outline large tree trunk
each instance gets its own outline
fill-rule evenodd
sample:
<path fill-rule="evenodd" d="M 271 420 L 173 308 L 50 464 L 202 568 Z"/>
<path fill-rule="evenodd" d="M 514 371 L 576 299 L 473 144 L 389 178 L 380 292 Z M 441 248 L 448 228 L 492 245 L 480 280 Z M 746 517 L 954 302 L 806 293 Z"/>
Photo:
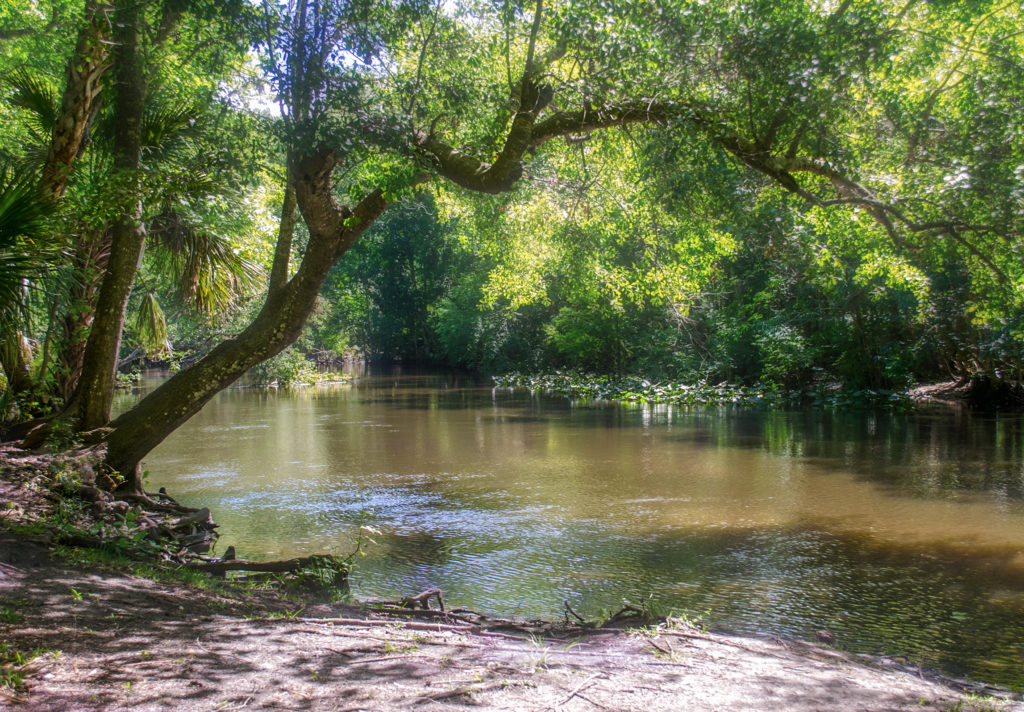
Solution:
<path fill-rule="evenodd" d="M 114 178 L 120 187 L 122 199 L 119 212 L 112 225 L 109 261 L 100 292 L 95 317 L 85 351 L 81 376 L 66 413 L 78 430 L 90 430 L 106 425 L 109 418 L 126 306 L 141 258 L 145 235 L 140 194 L 141 129 L 146 89 L 140 34 L 142 6 L 133 0 L 123 0 L 115 14 L 115 38 L 117 42 L 115 123 L 118 139 L 114 154 Z"/>
<path fill-rule="evenodd" d="M 287 282 L 270 293 L 261 311 L 249 327 L 238 336 L 222 343 L 194 365 L 180 372 L 110 424 L 112 430 L 107 439 L 108 449 L 106 465 L 124 476 L 124 489 L 139 490 L 139 464 L 142 458 L 199 410 L 217 393 L 230 385 L 252 367 L 282 351 L 299 336 L 332 265 L 379 216 L 388 207 L 381 191 L 372 192 L 352 211 L 338 206 L 331 196 L 330 174 L 335 162 L 333 155 L 323 154 L 303 161 L 295 174 L 296 197 L 310 233 L 309 244 L 296 274 Z"/>
<path fill-rule="evenodd" d="M 72 163 L 82 150 L 90 126 L 98 108 L 101 88 L 100 81 L 108 66 L 108 57 L 110 52 L 111 6 L 94 0 L 86 0 L 83 25 L 79 32 L 74 52 L 68 62 L 66 73 L 66 84 L 62 100 L 61 110 L 54 127 L 40 183 L 40 192 L 44 196 L 56 201 L 63 196 Z"/>

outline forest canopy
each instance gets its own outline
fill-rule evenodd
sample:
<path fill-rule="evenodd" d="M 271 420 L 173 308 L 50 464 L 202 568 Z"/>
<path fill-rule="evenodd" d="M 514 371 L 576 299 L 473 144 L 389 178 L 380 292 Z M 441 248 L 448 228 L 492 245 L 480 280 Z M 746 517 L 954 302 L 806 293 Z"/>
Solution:
<path fill-rule="evenodd" d="M 5 419 L 30 423 L 18 432 L 87 431 L 107 441 L 110 467 L 131 475 L 141 457 L 218 392 L 254 367 L 284 382 L 308 359 L 330 360 L 350 353 L 494 371 L 569 368 L 688 382 L 901 389 L 926 380 L 977 379 L 1020 385 L 1024 352 L 1024 20 L 1019 2 L 876 0 L 702 2 L 698 0 L 478 2 L 292 0 L 285 2 L 2 0 L 0 14 L 0 346 Z M 146 362 L 180 365 L 177 376 L 110 423 L 116 371 Z"/>

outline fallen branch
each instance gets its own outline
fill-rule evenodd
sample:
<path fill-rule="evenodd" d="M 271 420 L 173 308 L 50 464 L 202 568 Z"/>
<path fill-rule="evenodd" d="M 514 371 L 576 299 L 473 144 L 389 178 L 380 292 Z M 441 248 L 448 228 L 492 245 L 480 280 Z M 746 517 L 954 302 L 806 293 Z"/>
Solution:
<path fill-rule="evenodd" d="M 285 560 L 262 562 L 235 559 L 215 561 L 189 561 L 185 565 L 189 568 L 216 574 L 231 571 L 246 571 L 276 573 L 292 573 L 321 565 L 328 559 L 333 558 L 322 554 Z"/>
<path fill-rule="evenodd" d="M 429 609 L 412 609 L 389 606 L 371 606 L 368 610 L 388 615 L 403 617 L 460 621 L 472 625 L 476 625 L 476 621 L 453 613 L 449 611 Z"/>
<path fill-rule="evenodd" d="M 565 601 L 564 604 L 567 614 L 571 614 L 575 618 L 582 624 L 587 625 L 588 621 L 578 614 L 571 606 L 568 601 Z"/>

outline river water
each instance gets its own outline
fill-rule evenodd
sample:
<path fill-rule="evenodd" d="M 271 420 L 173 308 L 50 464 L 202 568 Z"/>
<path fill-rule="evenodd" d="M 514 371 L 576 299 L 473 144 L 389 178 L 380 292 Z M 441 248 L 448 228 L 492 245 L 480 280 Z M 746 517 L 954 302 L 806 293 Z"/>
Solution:
<path fill-rule="evenodd" d="M 211 507 L 222 534 L 220 546 L 234 545 L 241 556 L 266 559 L 316 553 L 348 553 L 364 524 L 378 529 L 352 576 L 356 596 L 393 598 L 437 585 L 453 605 L 504 615 L 562 617 L 565 601 L 583 615 L 619 610 L 623 600 L 700 617 L 714 628 L 812 639 L 819 629 L 834 632 L 836 646 L 853 651 L 903 656 L 939 671 L 1012 686 L 1024 686 L 1024 417 L 942 409 L 914 414 L 756 411 L 582 402 L 521 391 L 497 391 L 471 376 L 394 373 L 361 377 L 355 385 L 283 390 L 236 388 L 225 391 L 144 460 L 150 487 L 164 486 L 186 503 Z"/>

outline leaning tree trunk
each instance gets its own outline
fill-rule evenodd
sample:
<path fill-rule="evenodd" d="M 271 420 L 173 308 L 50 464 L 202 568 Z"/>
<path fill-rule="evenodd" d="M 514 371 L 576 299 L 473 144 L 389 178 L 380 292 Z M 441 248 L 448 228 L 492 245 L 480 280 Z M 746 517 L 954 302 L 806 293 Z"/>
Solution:
<path fill-rule="evenodd" d="M 230 385 L 252 367 L 277 354 L 298 338 L 332 265 L 379 216 L 388 207 L 381 191 L 373 191 L 352 211 L 338 206 L 331 196 L 330 174 L 335 162 L 333 155 L 322 154 L 303 161 L 296 177 L 296 196 L 310 233 L 308 246 L 296 274 L 288 281 L 270 293 L 262 309 L 250 326 L 237 336 L 222 343 L 193 365 L 177 374 L 111 423 L 112 430 L 107 439 L 107 466 L 123 475 L 123 490 L 140 490 L 139 465 L 142 458 L 199 410 L 217 393 Z"/>
<path fill-rule="evenodd" d="M 115 38 L 117 42 L 115 124 L 118 139 L 114 154 L 114 179 L 123 198 L 118 215 L 112 225 L 110 255 L 82 364 L 82 374 L 66 413 L 78 430 L 91 430 L 108 423 L 114 388 L 115 375 L 127 303 L 141 258 L 145 234 L 142 218 L 140 166 L 141 156 L 141 129 L 146 87 L 140 39 L 141 5 L 133 0 L 123 0 L 115 15 Z"/>

